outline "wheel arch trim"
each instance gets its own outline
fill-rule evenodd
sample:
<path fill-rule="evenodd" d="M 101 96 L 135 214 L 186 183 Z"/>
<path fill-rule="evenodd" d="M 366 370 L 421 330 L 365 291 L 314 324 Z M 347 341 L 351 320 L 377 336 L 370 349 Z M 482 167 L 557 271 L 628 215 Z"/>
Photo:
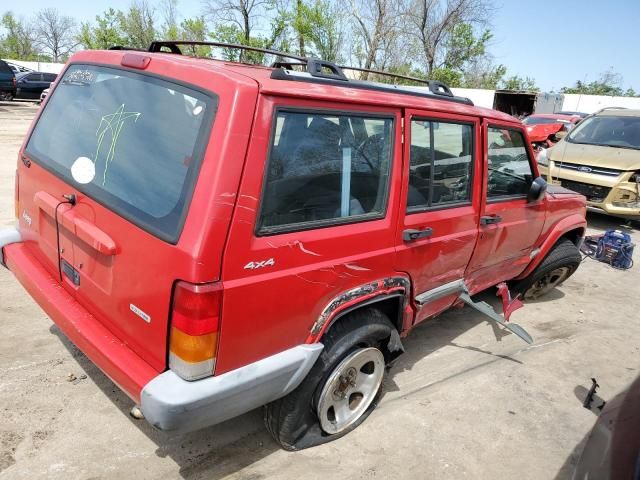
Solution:
<path fill-rule="evenodd" d="M 401 303 L 399 315 L 401 316 L 409 303 L 410 287 L 409 277 L 399 276 L 388 277 L 367 283 L 348 290 L 334 297 L 325 307 L 310 329 L 310 333 L 305 343 L 316 343 L 330 327 L 340 318 L 360 308 L 398 297 Z M 392 318 L 395 328 L 399 327 L 396 321 Z"/>

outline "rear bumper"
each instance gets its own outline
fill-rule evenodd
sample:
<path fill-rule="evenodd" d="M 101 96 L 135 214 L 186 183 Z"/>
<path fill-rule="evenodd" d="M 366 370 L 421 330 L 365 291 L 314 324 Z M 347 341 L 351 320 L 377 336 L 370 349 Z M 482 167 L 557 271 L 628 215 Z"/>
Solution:
<path fill-rule="evenodd" d="M 298 346 L 221 375 L 190 382 L 182 379 L 171 371 L 166 371 L 147 384 L 142 391 L 141 408 L 146 419 L 158 429 L 180 433 L 195 430 L 216 424 L 237 416 L 282 397 L 290 392 L 300 384 L 314 364 L 323 349 L 323 345 L 319 343 Z"/>
<path fill-rule="evenodd" d="M 18 231 L 14 229 L 0 230 L 0 251 L 7 266 L 28 292 L 66 336 L 99 368 L 141 407 L 146 419 L 160 430 L 179 432 L 192 431 L 222 422 L 275 400 L 289 393 L 300 384 L 314 364 L 324 347 L 319 343 L 298 346 L 221 375 L 190 382 L 182 379 L 170 370 L 160 374 L 116 337 L 59 285 L 58 281 L 31 255 L 26 244 L 22 242 Z"/>
<path fill-rule="evenodd" d="M 5 245 L 1 244 L 5 263 L 22 285 L 65 335 L 98 367 L 131 398 L 138 404 L 143 387 L 159 374 L 126 345 L 116 337 L 61 287 L 59 283 L 30 253 L 25 243 L 10 243 Z"/>

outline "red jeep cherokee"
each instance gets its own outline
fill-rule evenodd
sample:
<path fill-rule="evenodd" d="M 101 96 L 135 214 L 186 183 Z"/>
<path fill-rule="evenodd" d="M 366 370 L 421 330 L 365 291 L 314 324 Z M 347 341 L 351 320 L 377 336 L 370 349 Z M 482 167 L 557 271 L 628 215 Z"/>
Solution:
<path fill-rule="evenodd" d="M 526 299 L 544 293 L 571 275 L 581 262 L 577 247 L 585 231 L 585 198 L 561 188 L 549 192 L 539 175 L 523 124 L 508 115 L 475 106 L 434 81 L 427 88 L 403 87 L 347 79 L 340 67 L 311 58 L 277 63 L 270 68 L 183 56 L 177 43 L 154 42 L 147 53 L 122 50 L 79 52 L 70 59 L 33 123 L 19 154 L 15 188 L 17 227 L 0 231 L 1 259 L 56 324 L 97 366 L 137 403 L 147 420 L 161 430 L 186 431 L 212 425 L 266 404 L 266 427 L 285 449 L 299 449 L 339 437 L 359 425 L 377 405 L 386 365 L 403 351 L 401 340 L 415 325 L 462 301 L 473 306 L 530 342 L 526 332 L 469 296 L 508 280 Z M 512 306 L 504 295 L 506 318 Z"/>

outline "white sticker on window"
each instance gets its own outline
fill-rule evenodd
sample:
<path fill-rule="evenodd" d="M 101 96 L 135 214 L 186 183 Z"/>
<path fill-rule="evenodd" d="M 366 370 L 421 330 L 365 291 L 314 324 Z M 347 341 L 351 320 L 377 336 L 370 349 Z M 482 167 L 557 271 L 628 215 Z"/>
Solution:
<path fill-rule="evenodd" d="M 94 180 L 96 174 L 95 170 L 95 166 L 92 160 L 86 157 L 78 157 L 74 162 L 71 167 L 71 172 L 73 179 L 77 182 L 81 184 L 87 184 Z"/>

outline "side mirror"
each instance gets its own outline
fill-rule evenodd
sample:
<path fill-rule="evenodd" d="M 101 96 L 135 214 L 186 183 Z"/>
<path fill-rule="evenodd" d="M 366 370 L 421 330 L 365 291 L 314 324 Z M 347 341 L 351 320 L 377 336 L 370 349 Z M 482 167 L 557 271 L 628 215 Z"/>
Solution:
<path fill-rule="evenodd" d="M 528 202 L 534 202 L 540 200 L 544 195 L 547 189 L 547 183 L 542 177 L 538 177 L 532 181 L 527 198 Z"/>

